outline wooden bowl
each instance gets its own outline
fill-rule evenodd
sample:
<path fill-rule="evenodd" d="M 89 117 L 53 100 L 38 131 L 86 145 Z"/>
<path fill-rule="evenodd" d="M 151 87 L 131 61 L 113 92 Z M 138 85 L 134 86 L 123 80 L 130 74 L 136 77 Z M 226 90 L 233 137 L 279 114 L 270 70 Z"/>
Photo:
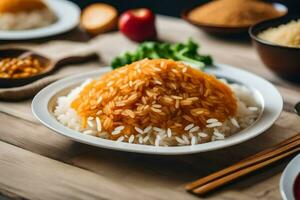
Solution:
<path fill-rule="evenodd" d="M 183 19 L 189 23 L 210 34 L 216 35 L 219 36 L 232 36 L 247 35 L 248 29 L 251 27 L 249 26 L 238 26 L 240 27 L 232 26 L 224 26 L 211 24 L 201 23 L 189 19 L 188 14 L 190 11 L 197 7 L 199 7 L 199 5 L 198 6 L 188 9 L 184 10 L 181 14 L 181 18 Z M 283 12 L 283 16 L 287 14 L 288 10 L 286 6 L 282 4 L 278 3 L 272 3 L 275 9 L 276 9 L 281 12 Z M 200 5 L 201 6 L 205 5 L 203 4 L 204 5 Z"/>
<path fill-rule="evenodd" d="M 45 57 L 35 53 L 26 49 L 14 48 L 10 49 L 0 49 L 0 61 L 2 58 L 9 57 L 14 57 L 16 58 L 25 54 L 30 53 L 30 56 L 34 57 L 40 61 L 42 65 L 46 66 L 44 71 L 41 72 L 32 76 L 31 76 L 24 78 L 0 78 L 0 87 L 2 88 L 6 88 L 22 86 L 37 80 L 47 75 L 48 73 L 51 69 L 51 60 Z"/>
<path fill-rule="evenodd" d="M 249 33 L 252 39 L 252 42 L 258 53 L 258 54 L 265 65 L 276 74 L 281 77 L 288 80 L 300 83 L 300 48 L 294 47 L 288 47 L 275 44 L 259 38 L 257 35 L 261 32 L 271 27 L 276 27 L 282 24 L 285 24 L 291 21 L 291 20 L 300 19 L 300 16 L 287 16 L 285 17 L 279 18 L 265 21 L 257 24 L 253 26 L 249 29 Z"/>

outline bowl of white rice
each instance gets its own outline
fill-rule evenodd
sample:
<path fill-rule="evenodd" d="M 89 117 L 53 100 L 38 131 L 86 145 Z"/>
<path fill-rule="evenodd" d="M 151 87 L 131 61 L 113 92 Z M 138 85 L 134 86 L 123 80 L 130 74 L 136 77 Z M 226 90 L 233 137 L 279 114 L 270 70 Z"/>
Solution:
<path fill-rule="evenodd" d="M 167 63 L 171 68 L 159 68 L 166 64 L 160 64 L 148 71 L 149 68 L 142 66 L 153 64 L 148 62 L 142 63 L 138 62 L 131 66 L 133 70 L 125 67 L 113 72 L 108 68 L 102 70 L 64 79 L 50 85 L 38 93 L 32 102 L 32 109 L 35 116 L 45 125 L 54 131 L 78 141 L 99 147 L 134 152 L 156 154 L 183 154 L 201 152 L 227 147 L 245 141 L 258 135 L 271 126 L 280 114 L 282 107 L 282 98 L 274 86 L 267 81 L 250 73 L 225 65 L 219 65 L 215 68 L 208 69 L 207 72 L 223 78 L 217 78 L 202 72 L 198 72 L 182 63 L 175 67 L 175 63 Z M 172 75 L 175 80 L 181 77 L 183 81 L 173 82 Z M 165 62 L 163 59 L 156 62 Z M 169 76 L 164 76 L 165 72 Z M 184 78 L 186 76 L 193 79 Z"/>

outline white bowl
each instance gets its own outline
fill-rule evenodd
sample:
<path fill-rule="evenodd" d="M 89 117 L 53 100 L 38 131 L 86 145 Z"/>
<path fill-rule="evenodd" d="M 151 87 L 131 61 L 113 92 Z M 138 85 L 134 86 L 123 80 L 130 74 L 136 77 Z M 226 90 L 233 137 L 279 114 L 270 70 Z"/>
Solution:
<path fill-rule="evenodd" d="M 298 175 L 300 174 L 300 154 L 298 154 L 293 160 L 289 162 L 289 163 L 285 169 L 281 176 L 280 183 L 280 190 L 283 200 L 295 200 L 294 191 L 294 184 Z"/>
<path fill-rule="evenodd" d="M 8 31 L 0 30 L 0 40 L 18 40 L 33 39 L 51 36 L 63 33 L 68 31 L 74 28 L 79 24 L 80 16 L 80 8 L 75 4 L 69 1 L 65 0 L 45 0 L 50 9 L 53 11 L 58 18 L 57 22 L 51 25 L 39 28 L 34 29 L 22 30 L 14 30 Z"/>
<path fill-rule="evenodd" d="M 97 71 L 82 74 L 66 78 L 51 84 L 38 93 L 33 100 L 32 105 L 32 110 L 37 119 L 39 119 L 44 125 L 58 133 L 80 142 L 99 147 L 124 151 L 151 154 L 166 154 L 170 155 L 179 154 L 186 154 L 209 151 L 235 145 L 250 139 L 258 135 L 270 127 L 279 116 L 282 110 L 283 102 L 281 95 L 271 83 L 260 77 L 251 73 L 223 64 L 219 64 L 214 68 L 208 68 L 206 71 L 215 75 L 244 85 L 248 87 L 253 91 L 255 99 L 259 102 L 262 111 L 259 117 L 253 125 L 225 139 L 191 146 L 158 147 L 147 145 L 123 143 L 82 134 L 63 125 L 56 120 L 52 113 L 54 107 L 58 96 L 64 95 L 72 88 L 88 78 L 93 78 L 98 77 L 111 70 L 111 67 L 102 68 Z"/>

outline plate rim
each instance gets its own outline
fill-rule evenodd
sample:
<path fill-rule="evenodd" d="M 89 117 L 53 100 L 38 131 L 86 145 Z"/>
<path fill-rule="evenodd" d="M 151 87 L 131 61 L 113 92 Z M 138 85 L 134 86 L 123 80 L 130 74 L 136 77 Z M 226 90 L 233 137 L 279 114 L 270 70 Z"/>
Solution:
<path fill-rule="evenodd" d="M 70 1 L 64 0 L 45 0 L 50 9 L 55 13 L 58 18 L 57 22 L 48 26 L 39 28 L 33 29 L 14 31 L 10 31 L 0 30 L 0 40 L 5 40 L 9 41 L 20 40 L 35 39 L 48 37 L 64 33 L 74 28 L 79 24 L 80 16 L 81 11 L 78 5 Z M 74 15 L 71 22 L 70 20 L 67 24 L 64 20 L 67 19 L 62 11 L 54 9 L 63 6 L 72 11 L 71 15 Z M 60 23 L 63 22 L 63 24 Z M 70 16 L 70 11 L 69 14 Z"/>
<path fill-rule="evenodd" d="M 300 153 L 298 153 L 288 164 L 285 168 L 280 178 L 280 192 L 283 199 L 284 200 L 295 200 L 293 187 L 296 179 L 299 174 L 300 176 L 300 167 L 298 167 L 298 172 L 292 170 L 294 166 L 300 166 L 300 165 L 297 165 L 297 163 L 300 163 Z M 296 173 L 296 176 L 290 177 L 291 176 Z"/>
<path fill-rule="evenodd" d="M 243 76 L 249 76 L 255 79 L 255 84 L 260 83 L 264 83 L 264 88 L 266 87 L 269 92 L 278 97 L 277 101 L 272 101 L 271 104 L 275 104 L 280 107 L 270 107 L 270 104 L 263 103 L 263 110 L 259 120 L 249 127 L 232 136 L 229 137 L 224 140 L 217 141 L 191 146 L 161 147 L 146 145 L 123 143 L 118 143 L 114 141 L 100 138 L 93 136 L 84 135 L 63 125 L 55 119 L 48 109 L 48 103 L 55 94 L 67 87 L 80 82 L 89 77 L 94 77 L 111 70 L 111 67 L 104 67 L 98 70 L 84 73 L 77 75 L 70 76 L 55 82 L 42 89 L 34 98 L 32 102 L 32 111 L 35 117 L 44 125 L 56 133 L 70 138 L 76 141 L 103 148 L 131 152 L 149 154 L 172 155 L 188 154 L 204 152 L 220 149 L 235 145 L 251 139 L 262 133 L 270 127 L 280 115 L 283 107 L 283 100 L 281 95 L 274 85 L 261 77 L 247 71 L 231 66 L 224 64 L 216 64 L 217 68 L 208 68 L 205 72 L 217 74 L 224 74 L 225 72 L 234 77 L 234 74 L 239 74 L 238 78 L 227 77 L 233 79 L 241 79 L 239 81 L 248 86 L 250 85 L 243 82 Z M 255 126 L 260 126 L 259 130 L 254 131 Z M 270 117 L 269 111 L 274 112 Z M 260 94 L 264 97 L 265 94 Z"/>

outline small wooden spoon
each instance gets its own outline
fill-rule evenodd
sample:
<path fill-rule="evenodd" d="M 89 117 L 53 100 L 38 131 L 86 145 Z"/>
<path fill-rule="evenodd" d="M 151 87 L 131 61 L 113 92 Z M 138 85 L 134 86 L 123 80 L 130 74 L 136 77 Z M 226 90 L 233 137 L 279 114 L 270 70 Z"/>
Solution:
<path fill-rule="evenodd" d="M 41 72 L 32 76 L 31 76 L 24 78 L 0 78 L 0 87 L 3 88 L 17 87 L 20 86 L 25 85 L 42 78 L 50 74 L 54 71 L 60 66 L 71 64 L 79 63 L 98 57 L 97 53 L 94 51 L 84 49 L 80 52 L 77 53 L 77 55 L 71 55 L 66 57 L 60 58 L 50 58 L 47 56 L 42 55 L 30 50 L 26 49 L 21 49 L 13 48 L 11 49 L 0 49 L 0 59 L 9 57 L 12 58 L 24 58 L 28 56 L 30 56 L 34 58 L 39 60 L 41 64 L 45 66 L 45 69 Z"/>

